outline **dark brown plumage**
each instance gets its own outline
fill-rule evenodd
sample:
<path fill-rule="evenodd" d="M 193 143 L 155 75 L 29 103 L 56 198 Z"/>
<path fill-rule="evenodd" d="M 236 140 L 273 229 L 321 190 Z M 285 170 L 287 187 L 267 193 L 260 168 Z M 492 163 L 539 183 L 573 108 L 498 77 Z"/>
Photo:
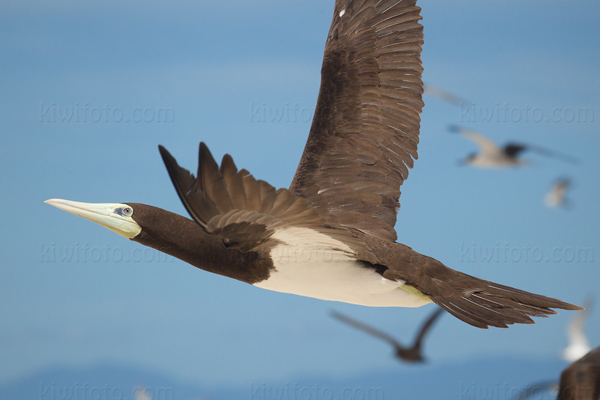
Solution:
<path fill-rule="evenodd" d="M 308 200 L 321 215 L 344 226 L 387 240 L 395 241 L 397 237 L 394 227 L 399 204 L 400 188 L 417 156 L 417 151 L 423 88 L 420 55 L 423 42 L 423 28 L 418 22 L 421 18 L 415 0 L 353 1 L 336 1 L 332 24 L 326 44 L 321 75 L 321 85 L 314 117 L 305 149 L 290 188 L 293 193 Z"/>
<path fill-rule="evenodd" d="M 533 323 L 530 317 L 555 314 L 552 308 L 575 310 L 579 307 L 557 300 L 482 280 L 448 268 L 438 261 L 413 251 L 410 247 L 396 242 L 395 224 L 401 186 L 416 158 L 423 90 L 420 55 L 423 38 L 420 11 L 413 0 L 337 0 L 332 24 L 325 48 L 321 86 L 314 118 L 306 146 L 290 188 L 277 190 L 267 183 L 254 178 L 245 170 L 238 170 L 230 156 L 226 154 L 219 167 L 205 144 L 200 145 L 198 168 L 195 176 L 178 165 L 175 159 L 161 146 L 160 152 L 179 196 L 193 221 L 157 208 L 140 204 L 116 204 L 112 210 L 105 210 L 106 205 L 91 205 L 52 199 L 51 204 L 97 222 L 126 237 L 179 258 L 199 268 L 272 290 L 371 306 L 417 306 L 432 301 L 456 317 L 476 327 L 503 327 L 515 323 Z M 307 250 L 308 260 L 299 259 Z"/>
<path fill-rule="evenodd" d="M 332 316 L 340 321 L 381 339 L 393 346 L 397 358 L 403 361 L 411 363 L 414 362 L 424 362 L 425 358 L 422 352 L 422 347 L 424 338 L 443 311 L 442 309 L 438 308 L 425 320 L 418 332 L 411 346 L 404 346 L 391 336 L 363 323 L 337 312 L 333 312 Z"/>
<path fill-rule="evenodd" d="M 255 251 L 244 251 L 238 248 L 228 246 L 220 236 L 207 233 L 201 226 L 189 219 L 162 209 L 143 204 L 133 203 L 126 203 L 135 210 L 134 219 L 142 228 L 141 233 L 131 240 L 173 256 L 201 269 L 251 284 L 268 278 L 270 271 L 273 267 L 272 260 Z"/>
<path fill-rule="evenodd" d="M 563 371 L 560 378 L 558 400 L 600 400 L 600 347 L 597 347 L 582 358 L 574 362 Z"/>

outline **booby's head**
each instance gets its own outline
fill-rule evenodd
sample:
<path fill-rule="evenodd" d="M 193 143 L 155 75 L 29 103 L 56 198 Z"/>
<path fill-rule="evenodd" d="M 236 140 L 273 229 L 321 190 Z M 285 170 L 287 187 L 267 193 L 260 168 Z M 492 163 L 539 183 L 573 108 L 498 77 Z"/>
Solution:
<path fill-rule="evenodd" d="M 107 228 L 128 239 L 132 239 L 139 235 L 142 230 L 141 226 L 134 220 L 135 211 L 133 207 L 127 204 L 111 203 L 87 203 L 77 202 L 59 199 L 51 199 L 44 202 L 68 212 L 89 220 Z"/>

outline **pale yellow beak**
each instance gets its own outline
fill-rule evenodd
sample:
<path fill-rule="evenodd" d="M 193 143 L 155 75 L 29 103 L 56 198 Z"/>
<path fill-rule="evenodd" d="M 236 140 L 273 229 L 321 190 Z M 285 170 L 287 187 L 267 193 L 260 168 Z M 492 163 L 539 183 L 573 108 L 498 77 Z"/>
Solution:
<path fill-rule="evenodd" d="M 127 204 L 109 203 L 86 203 L 57 199 L 51 199 L 44 202 L 68 212 L 89 220 L 107 228 L 126 238 L 131 239 L 135 237 L 141 232 L 142 228 L 133 219 L 133 208 Z"/>

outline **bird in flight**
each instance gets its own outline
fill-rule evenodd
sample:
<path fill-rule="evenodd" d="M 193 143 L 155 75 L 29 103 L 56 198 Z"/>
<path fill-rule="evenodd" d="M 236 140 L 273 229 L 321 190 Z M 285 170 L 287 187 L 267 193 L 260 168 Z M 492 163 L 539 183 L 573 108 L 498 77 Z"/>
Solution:
<path fill-rule="evenodd" d="M 590 309 L 592 305 L 592 301 L 591 298 L 587 298 L 584 302 L 584 310 L 578 311 L 569 325 L 567 329 L 567 334 L 569 343 L 562 353 L 562 358 L 569 362 L 574 362 L 588 353 L 591 349 L 590 345 L 584 330 L 584 325 Z"/>
<path fill-rule="evenodd" d="M 406 362 L 424 362 L 425 359 L 422 353 L 422 348 L 424 337 L 430 330 L 434 323 L 442 313 L 444 309 L 436 308 L 422 325 L 412 345 L 410 346 L 404 346 L 391 336 L 363 323 L 337 312 L 333 312 L 332 316 L 342 322 L 354 327 L 383 340 L 392 345 L 395 351 L 395 356 L 399 359 Z"/>
<path fill-rule="evenodd" d="M 337 0 L 325 47 L 317 105 L 304 152 L 289 188 L 276 189 L 265 181 L 255 179 L 247 170 L 237 168 L 231 156 L 225 155 L 218 166 L 206 144 L 200 142 L 198 168 L 195 175 L 178 165 L 174 157 L 161 145 L 159 150 L 177 192 L 192 220 L 156 207 L 133 202 L 92 204 L 53 199 L 47 203 L 102 225 L 129 239 L 171 255 L 203 270 L 242 281 L 264 289 L 322 299 L 376 307 L 417 307 L 433 302 L 464 322 L 480 328 L 503 327 L 516 323 L 534 323 L 531 318 L 555 314 L 554 308 L 573 310 L 581 308 L 562 301 L 476 278 L 455 270 L 396 241 L 395 225 L 401 187 L 417 156 L 423 91 L 421 53 L 423 38 L 420 11 L 415 0 Z"/>
<path fill-rule="evenodd" d="M 134 394 L 135 400 L 152 400 L 152 397 L 150 396 L 149 392 L 146 388 L 142 387 L 136 387 L 134 390 Z"/>
<path fill-rule="evenodd" d="M 596 400 L 600 398 L 600 347 L 597 347 L 578 360 L 569 365 L 561 374 L 557 400 Z"/>
<path fill-rule="evenodd" d="M 588 297 L 584 301 L 583 305 L 585 309 L 577 312 L 567 329 L 567 333 L 569 341 L 569 345 L 562 351 L 562 358 L 570 363 L 575 362 L 590 352 L 591 348 L 584 330 L 584 324 L 588 314 L 592 306 L 592 298 Z M 516 400 L 523 400 L 531 398 L 545 392 L 552 392 L 555 396 L 559 392 L 559 382 L 556 380 L 550 380 L 530 385 L 523 389 L 518 395 L 513 398 Z"/>
<path fill-rule="evenodd" d="M 460 106 L 471 103 L 468 100 L 429 84 L 424 84 L 424 94 L 432 96 L 451 104 L 458 106 Z"/>
<path fill-rule="evenodd" d="M 480 152 L 468 155 L 462 162 L 478 168 L 503 168 L 526 165 L 528 161 L 519 158 L 520 154 L 526 151 L 530 151 L 542 155 L 558 159 L 573 164 L 577 164 L 578 160 L 572 156 L 560 153 L 535 145 L 512 142 L 508 143 L 502 147 L 498 145 L 479 133 L 456 125 L 450 125 L 448 128 L 450 132 L 459 134 L 475 143 L 479 146 Z"/>
<path fill-rule="evenodd" d="M 571 179 L 567 178 L 560 178 L 555 181 L 550 190 L 544 198 L 546 206 L 550 208 L 566 208 L 570 202 L 566 195 L 567 192 L 572 185 Z"/>

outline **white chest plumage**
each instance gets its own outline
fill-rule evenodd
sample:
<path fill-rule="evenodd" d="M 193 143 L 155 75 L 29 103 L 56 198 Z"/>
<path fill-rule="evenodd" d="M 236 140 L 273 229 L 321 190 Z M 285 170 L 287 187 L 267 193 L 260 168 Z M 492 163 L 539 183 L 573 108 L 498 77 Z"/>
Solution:
<path fill-rule="evenodd" d="M 469 161 L 470 164 L 476 167 L 483 168 L 505 168 L 517 166 L 526 164 L 523 160 L 516 158 L 510 157 L 503 152 L 502 150 L 498 149 L 498 151 L 492 152 L 485 152 L 477 154 L 474 158 Z"/>
<path fill-rule="evenodd" d="M 387 280 L 372 269 L 355 260 L 353 251 L 345 244 L 326 235 L 307 228 L 292 227 L 276 230 L 272 237 L 281 242 L 270 251 L 275 268 L 268 279 L 254 285 L 258 287 L 275 291 L 294 294 L 326 300 L 337 301 L 367 306 L 384 307 L 419 307 L 429 302 L 425 299 L 415 296 L 401 289 L 405 282 Z"/>

